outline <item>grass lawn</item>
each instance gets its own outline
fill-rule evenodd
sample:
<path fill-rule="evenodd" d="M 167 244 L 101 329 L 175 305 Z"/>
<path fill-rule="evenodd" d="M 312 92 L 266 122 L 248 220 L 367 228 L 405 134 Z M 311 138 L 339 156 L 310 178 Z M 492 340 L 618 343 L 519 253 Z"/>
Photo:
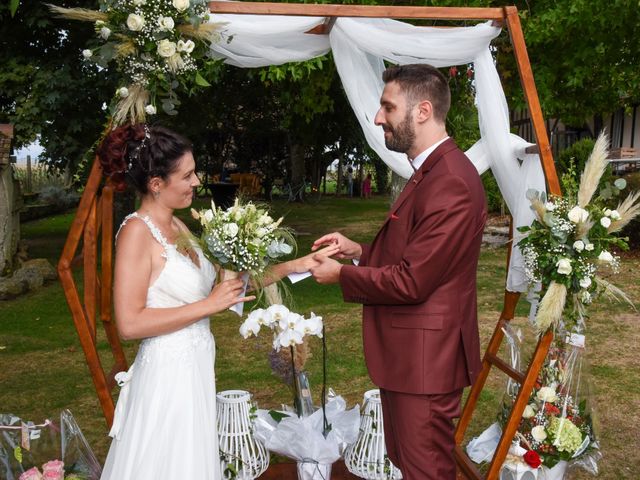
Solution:
<path fill-rule="evenodd" d="M 0 304 L 0 412 L 11 413 L 36 421 L 56 414 L 63 408 L 70 408 L 100 460 L 104 460 L 109 444 L 106 426 L 60 284 L 55 282 L 37 292 Z M 622 305 L 602 301 L 592 308 L 588 326 L 587 352 L 591 369 L 591 380 L 604 458 L 600 464 L 600 479 L 637 479 L 640 463 L 638 423 L 640 408 L 640 358 L 637 354 L 639 314 Z M 310 279 L 290 287 L 298 312 L 322 315 L 326 322 L 328 350 L 328 384 L 351 404 L 361 403 L 363 392 L 373 387 L 368 377 L 362 354 L 360 326 L 361 308 L 354 304 L 344 304 L 338 286 L 317 286 Z M 218 390 L 243 389 L 250 391 L 261 407 L 276 407 L 289 400 L 288 390 L 271 374 L 267 359 L 269 338 L 243 340 L 238 333 L 239 319 L 234 314 L 226 313 L 212 318 L 212 328 L 217 344 L 216 374 Z M 388 210 L 388 199 L 377 197 L 367 201 L 360 199 L 336 199 L 328 195 L 317 206 L 275 202 L 276 213 L 286 215 L 286 224 L 297 230 L 300 253 L 308 252 L 312 240 L 322 233 L 336 229 L 357 240 L 370 241 Z M 482 344 L 485 348 L 502 306 L 506 249 L 488 247 L 483 250 L 478 271 L 478 298 Z M 22 225 L 22 236 L 30 243 L 30 257 L 45 257 L 56 263 L 74 214 L 70 213 Z M 477 434 L 493 421 L 503 394 L 506 376 L 493 372 L 472 425 L 472 434 Z M 635 303 L 640 303 L 640 255 L 626 255 L 615 283 L 626 291 Z M 319 341 L 311 340 L 313 356 L 307 364 L 315 400 L 319 398 L 321 382 L 321 354 Z M 521 301 L 514 324 L 523 329 L 528 340 L 525 350 L 530 351 L 535 341 L 526 321 L 528 303 Z M 111 365 L 104 335 L 99 335 L 98 346 L 108 370 Z M 129 361 L 133 360 L 136 349 L 135 341 L 125 346 Z M 575 478 L 590 478 L 581 473 Z"/>

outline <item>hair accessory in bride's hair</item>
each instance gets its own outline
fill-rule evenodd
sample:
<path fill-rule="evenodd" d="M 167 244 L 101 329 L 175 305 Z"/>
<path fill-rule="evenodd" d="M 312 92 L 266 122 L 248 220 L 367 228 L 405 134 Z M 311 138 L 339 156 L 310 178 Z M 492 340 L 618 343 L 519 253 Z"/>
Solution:
<path fill-rule="evenodd" d="M 127 171 L 131 171 L 134 161 L 138 161 L 142 150 L 146 147 L 147 141 L 150 137 L 150 130 L 147 124 L 143 124 L 144 132 L 144 136 L 139 145 L 135 149 L 129 157 L 129 161 L 127 167 Z"/>

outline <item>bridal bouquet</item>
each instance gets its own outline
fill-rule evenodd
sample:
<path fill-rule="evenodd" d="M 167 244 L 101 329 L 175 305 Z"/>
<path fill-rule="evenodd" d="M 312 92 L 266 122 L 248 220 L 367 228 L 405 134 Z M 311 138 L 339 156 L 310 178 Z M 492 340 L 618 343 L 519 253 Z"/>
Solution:
<path fill-rule="evenodd" d="M 198 211 L 192 209 L 192 216 L 199 221 L 203 229 L 200 239 L 204 252 L 215 263 L 226 269 L 238 272 L 248 272 L 254 277 L 261 277 L 268 265 L 289 254 L 294 250 L 295 244 L 292 234 L 285 228 L 280 226 L 283 219 L 273 220 L 266 208 L 259 207 L 251 202 L 241 204 L 237 198 L 234 205 L 226 209 L 218 207 L 212 202 L 211 208 Z"/>
<path fill-rule="evenodd" d="M 156 105 L 160 100 L 163 110 L 170 115 L 176 115 L 175 107 L 180 104 L 176 91 L 181 90 L 190 93 L 196 88 L 210 86 L 200 72 L 212 68 L 215 61 L 208 56 L 209 46 L 216 38 L 217 25 L 209 22 L 208 3 L 204 0 L 101 0 L 99 11 L 77 8 L 71 9 L 50 5 L 50 9 L 56 14 L 69 19 L 93 22 L 97 39 L 82 54 L 87 62 L 92 62 L 102 68 L 107 68 L 109 63 L 114 61 L 125 82 L 117 91 L 115 99 L 116 105 L 113 121 L 116 126 L 127 122 L 144 123 L 146 115 L 156 114 Z"/>
<path fill-rule="evenodd" d="M 616 236 L 640 211 L 640 192 L 632 192 L 614 208 L 609 202 L 627 186 L 623 178 L 604 188 L 594 197 L 602 175 L 608 165 L 606 145 L 608 141 L 605 135 L 600 135 L 582 173 L 579 185 L 571 174 L 562 177 L 566 196 L 546 198 L 544 194 L 534 191 L 527 192 L 532 208 L 536 214 L 536 218 L 530 227 L 520 227 L 519 230 L 527 235 L 518 243 L 525 259 L 525 272 L 531 284 L 542 283 L 547 289 L 540 303 L 534 323 L 541 333 L 558 324 L 562 316 L 567 328 L 576 326 L 581 329 L 586 307 L 598 293 L 606 293 L 613 297 L 628 300 L 624 293 L 596 274 L 603 268 L 616 273 L 620 261 L 614 252 L 615 247 L 624 251 L 628 248 L 626 239 Z"/>

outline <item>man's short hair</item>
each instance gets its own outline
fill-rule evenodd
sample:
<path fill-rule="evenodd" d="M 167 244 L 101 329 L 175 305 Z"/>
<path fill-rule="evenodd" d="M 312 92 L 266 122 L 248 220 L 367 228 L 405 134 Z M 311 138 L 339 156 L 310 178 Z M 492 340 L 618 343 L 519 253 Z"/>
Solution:
<path fill-rule="evenodd" d="M 445 124 L 451 101 L 450 90 L 446 79 L 442 73 L 436 68 L 427 64 L 408 64 L 388 67 L 383 73 L 382 78 L 385 84 L 396 81 L 406 95 L 408 103 L 412 106 L 422 101 L 426 100 L 430 101 L 433 107 L 433 114 L 435 119 Z"/>

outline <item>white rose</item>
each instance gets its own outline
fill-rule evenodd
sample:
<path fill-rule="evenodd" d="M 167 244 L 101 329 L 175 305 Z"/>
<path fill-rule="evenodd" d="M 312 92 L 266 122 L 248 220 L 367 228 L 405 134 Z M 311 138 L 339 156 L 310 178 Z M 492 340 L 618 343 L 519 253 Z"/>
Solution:
<path fill-rule="evenodd" d="M 133 4 L 136 6 L 146 5 L 146 0 L 133 0 Z"/>
<path fill-rule="evenodd" d="M 547 435 L 543 426 L 539 425 L 537 426 L 532 428 L 531 433 L 532 437 L 538 442 L 540 442 L 544 441 L 547 437 Z"/>
<path fill-rule="evenodd" d="M 143 28 L 145 23 L 144 18 L 140 15 L 131 13 L 128 17 L 126 23 L 128 28 L 132 31 L 139 31 Z"/>
<path fill-rule="evenodd" d="M 580 207 L 578 206 L 573 207 L 568 213 L 568 217 L 571 222 L 575 223 L 586 222 L 589 216 L 588 212 Z"/>
<path fill-rule="evenodd" d="M 160 17 L 158 20 L 158 24 L 160 28 L 161 31 L 168 31 L 173 29 L 175 25 L 173 18 L 169 17 Z"/>
<path fill-rule="evenodd" d="M 122 87 L 117 90 L 118 97 L 124 98 L 128 97 L 129 93 L 127 87 Z"/>
<path fill-rule="evenodd" d="M 611 219 L 605 216 L 600 219 L 600 223 L 604 228 L 608 228 L 611 224 Z"/>
<path fill-rule="evenodd" d="M 100 37 L 104 40 L 107 40 L 109 37 L 111 33 L 111 30 L 107 27 L 102 27 L 99 32 Z"/>
<path fill-rule="evenodd" d="M 611 263 L 614 259 L 611 253 L 605 250 L 603 250 L 598 257 L 598 259 L 604 262 Z"/>
<path fill-rule="evenodd" d="M 574 242 L 573 247 L 576 251 L 580 252 L 584 250 L 585 246 L 584 242 L 580 240 L 578 240 Z"/>
<path fill-rule="evenodd" d="M 232 238 L 235 238 L 239 231 L 239 228 L 237 224 L 233 223 L 228 223 L 230 224 L 225 224 L 223 227 L 223 232 L 228 236 Z"/>
<path fill-rule="evenodd" d="M 262 238 L 263 237 L 269 233 L 268 229 L 261 227 L 256 230 L 256 235 L 258 238 Z"/>
<path fill-rule="evenodd" d="M 594 244 L 590 243 L 587 243 L 585 246 L 585 250 L 589 251 L 593 251 L 594 249 Z"/>
<path fill-rule="evenodd" d="M 212 221 L 214 217 L 213 211 L 209 209 L 207 210 L 206 210 L 203 216 L 204 220 L 208 223 Z"/>
<path fill-rule="evenodd" d="M 190 0 L 173 0 L 173 6 L 180 12 L 184 11 L 189 8 L 190 4 Z"/>
<path fill-rule="evenodd" d="M 584 291 L 580 293 L 580 298 L 583 303 L 588 304 L 591 302 L 591 295 L 588 291 Z"/>
<path fill-rule="evenodd" d="M 551 212 L 555 210 L 555 204 L 552 202 L 546 202 L 545 204 L 545 208 L 546 210 Z"/>
<path fill-rule="evenodd" d="M 532 417 L 535 415 L 535 411 L 531 405 L 527 405 L 524 410 L 522 417 L 527 419 Z"/>
<path fill-rule="evenodd" d="M 153 115 L 157 113 L 155 106 L 151 104 L 149 104 L 145 106 L 145 112 L 149 115 Z"/>
<path fill-rule="evenodd" d="M 83 57 L 86 59 L 90 59 L 93 55 L 93 54 L 92 50 L 88 49 L 84 49 L 82 52 Z"/>
<path fill-rule="evenodd" d="M 190 54 L 194 49 L 195 47 L 195 43 L 191 40 L 187 40 L 186 42 L 180 39 L 177 43 L 177 51 L 180 52 L 185 52 Z"/>
<path fill-rule="evenodd" d="M 612 210 L 609 216 L 613 220 L 620 220 L 621 216 L 619 212 L 616 210 Z"/>
<path fill-rule="evenodd" d="M 550 387 L 544 387 L 540 388 L 536 395 L 539 400 L 544 402 L 551 403 L 555 402 L 556 398 L 556 393 L 554 389 Z"/>
<path fill-rule="evenodd" d="M 582 288 L 588 288 L 591 286 L 592 282 L 590 278 L 589 277 L 585 277 L 581 279 L 579 283 Z"/>
<path fill-rule="evenodd" d="M 157 50 L 159 55 L 163 57 L 168 58 L 172 56 L 176 53 L 176 44 L 170 40 L 164 39 L 159 42 L 157 46 Z"/>
<path fill-rule="evenodd" d="M 569 275 L 572 271 L 571 261 L 567 258 L 561 258 L 556 264 L 558 273 L 562 274 L 563 275 Z"/>

